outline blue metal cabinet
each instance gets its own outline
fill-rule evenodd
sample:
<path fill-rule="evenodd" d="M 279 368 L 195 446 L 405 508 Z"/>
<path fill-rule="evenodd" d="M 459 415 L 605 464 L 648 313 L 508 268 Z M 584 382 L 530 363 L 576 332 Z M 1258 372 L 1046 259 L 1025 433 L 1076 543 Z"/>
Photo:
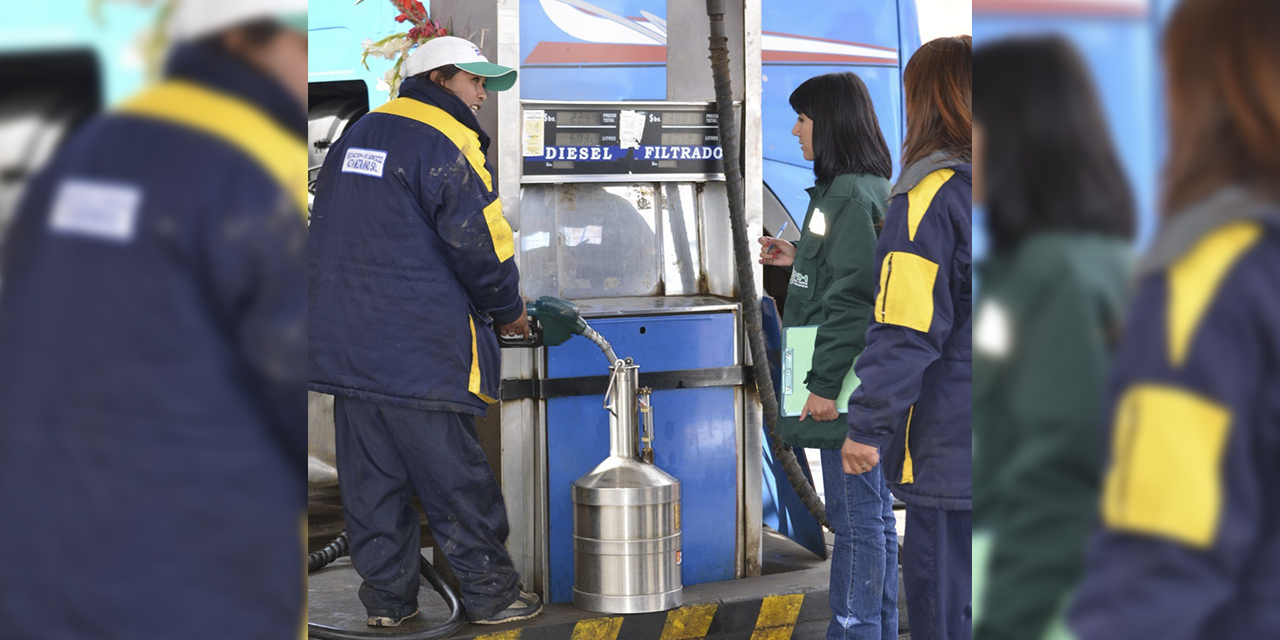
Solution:
<path fill-rule="evenodd" d="M 735 579 L 738 511 L 738 436 L 736 426 L 737 399 L 734 386 L 654 391 L 655 464 L 681 481 L 682 499 L 683 584 Z M 603 396 L 556 397 L 547 401 L 547 434 L 549 574 L 550 602 L 567 602 L 572 598 L 573 562 L 571 483 L 601 462 L 609 453 L 608 413 L 603 409 Z M 735 314 L 719 313 L 590 319 L 591 326 L 608 339 L 619 357 L 632 357 L 641 368 L 641 373 L 732 366 L 736 364 Z M 548 378 L 607 375 L 607 362 L 597 347 L 586 340 L 575 339 L 547 351 Z"/>

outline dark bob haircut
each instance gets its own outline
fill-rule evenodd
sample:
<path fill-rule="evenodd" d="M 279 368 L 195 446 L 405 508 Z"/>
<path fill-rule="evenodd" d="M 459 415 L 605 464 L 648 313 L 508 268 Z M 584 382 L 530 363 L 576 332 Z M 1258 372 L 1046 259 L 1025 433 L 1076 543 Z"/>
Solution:
<path fill-rule="evenodd" d="M 1131 240 L 1134 236 L 1135 218 L 1133 198 L 1110 135 L 1097 94 L 1077 50 L 1061 36 L 1051 35 L 1010 39 L 984 46 L 974 53 L 973 115 L 983 131 L 982 167 L 989 230 L 995 250 L 1012 249 L 1034 233 L 1057 230 L 1097 233 Z"/>
<path fill-rule="evenodd" d="M 892 171 L 891 155 L 880 128 L 868 90 L 863 81 L 850 71 L 817 76 L 807 80 L 794 90 L 789 99 L 792 109 L 813 121 L 812 142 L 814 154 L 814 173 L 819 181 L 826 181 L 842 174 L 868 174 L 889 178 Z"/>

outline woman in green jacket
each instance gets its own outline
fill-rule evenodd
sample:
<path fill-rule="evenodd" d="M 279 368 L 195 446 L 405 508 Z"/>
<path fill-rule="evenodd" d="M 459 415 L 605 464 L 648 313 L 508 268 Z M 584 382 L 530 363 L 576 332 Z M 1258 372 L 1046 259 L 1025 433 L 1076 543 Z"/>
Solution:
<path fill-rule="evenodd" d="M 975 303 L 973 390 L 973 454 L 975 576 L 976 604 L 974 636 L 977 640 L 1040 640 L 1081 574 L 1087 537 L 1096 517 L 1105 442 L 1097 420 L 1102 417 L 1106 378 L 1123 315 L 1135 218 L 1133 201 L 1088 73 L 1075 48 L 1059 36 L 1038 36 L 988 44 L 974 53 L 974 201 L 984 203 L 992 253 L 979 267 L 980 293 Z"/>
<path fill-rule="evenodd" d="M 828 640 L 897 639 L 897 544 L 891 496 L 879 468 L 861 475 L 845 475 L 840 452 L 848 428 L 836 403 L 844 380 L 865 343 L 864 336 L 875 302 L 874 253 L 890 190 L 891 158 L 866 86 L 855 74 L 847 72 L 818 76 L 803 82 L 789 98 L 798 117 L 791 133 L 799 138 L 805 160 L 813 161 L 817 184 L 808 190 L 810 201 L 797 246 L 776 238 L 761 237 L 761 263 L 792 268 L 782 322 L 783 328 L 817 326 L 811 370 L 800 380 L 810 393 L 799 416 L 779 416 L 779 434 L 793 447 L 821 448 L 827 516 L 835 535 L 830 594 L 833 617 L 827 633 Z"/>

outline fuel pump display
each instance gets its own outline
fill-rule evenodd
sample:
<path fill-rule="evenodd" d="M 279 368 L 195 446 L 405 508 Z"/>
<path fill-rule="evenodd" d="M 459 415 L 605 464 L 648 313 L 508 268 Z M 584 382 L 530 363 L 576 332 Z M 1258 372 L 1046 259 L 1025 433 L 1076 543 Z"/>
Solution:
<path fill-rule="evenodd" d="M 632 176 L 652 181 L 723 180 L 722 151 L 719 140 L 718 115 L 711 104 L 703 103 L 584 103 L 524 102 L 524 153 L 522 183 L 558 183 L 569 177 L 576 181 L 617 181 L 618 176 Z"/>

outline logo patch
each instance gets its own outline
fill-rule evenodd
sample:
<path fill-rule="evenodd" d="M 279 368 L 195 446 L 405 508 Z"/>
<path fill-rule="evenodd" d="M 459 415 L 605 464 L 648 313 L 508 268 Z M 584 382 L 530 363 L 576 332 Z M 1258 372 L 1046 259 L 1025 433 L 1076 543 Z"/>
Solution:
<path fill-rule="evenodd" d="M 790 281 L 790 284 L 805 289 L 809 288 L 809 276 L 795 271 L 793 271 Z"/>
<path fill-rule="evenodd" d="M 141 190 L 134 185 L 71 179 L 60 184 L 52 209 L 50 227 L 54 232 L 71 234 L 124 243 L 132 240 L 142 197 Z"/>
<path fill-rule="evenodd" d="M 383 171 L 387 155 L 386 151 L 355 148 L 349 148 L 343 162 L 342 172 L 358 174 L 376 177 L 383 177 Z"/>
<path fill-rule="evenodd" d="M 1006 310 L 1001 304 L 988 298 L 979 308 L 973 332 L 973 342 L 977 350 L 997 359 L 1002 359 L 1008 356 L 1012 350 L 1013 340 L 1012 323 Z"/>
<path fill-rule="evenodd" d="M 824 213 L 819 209 L 815 209 L 810 220 L 809 229 L 813 234 L 821 236 L 825 234 L 826 225 Z"/>

